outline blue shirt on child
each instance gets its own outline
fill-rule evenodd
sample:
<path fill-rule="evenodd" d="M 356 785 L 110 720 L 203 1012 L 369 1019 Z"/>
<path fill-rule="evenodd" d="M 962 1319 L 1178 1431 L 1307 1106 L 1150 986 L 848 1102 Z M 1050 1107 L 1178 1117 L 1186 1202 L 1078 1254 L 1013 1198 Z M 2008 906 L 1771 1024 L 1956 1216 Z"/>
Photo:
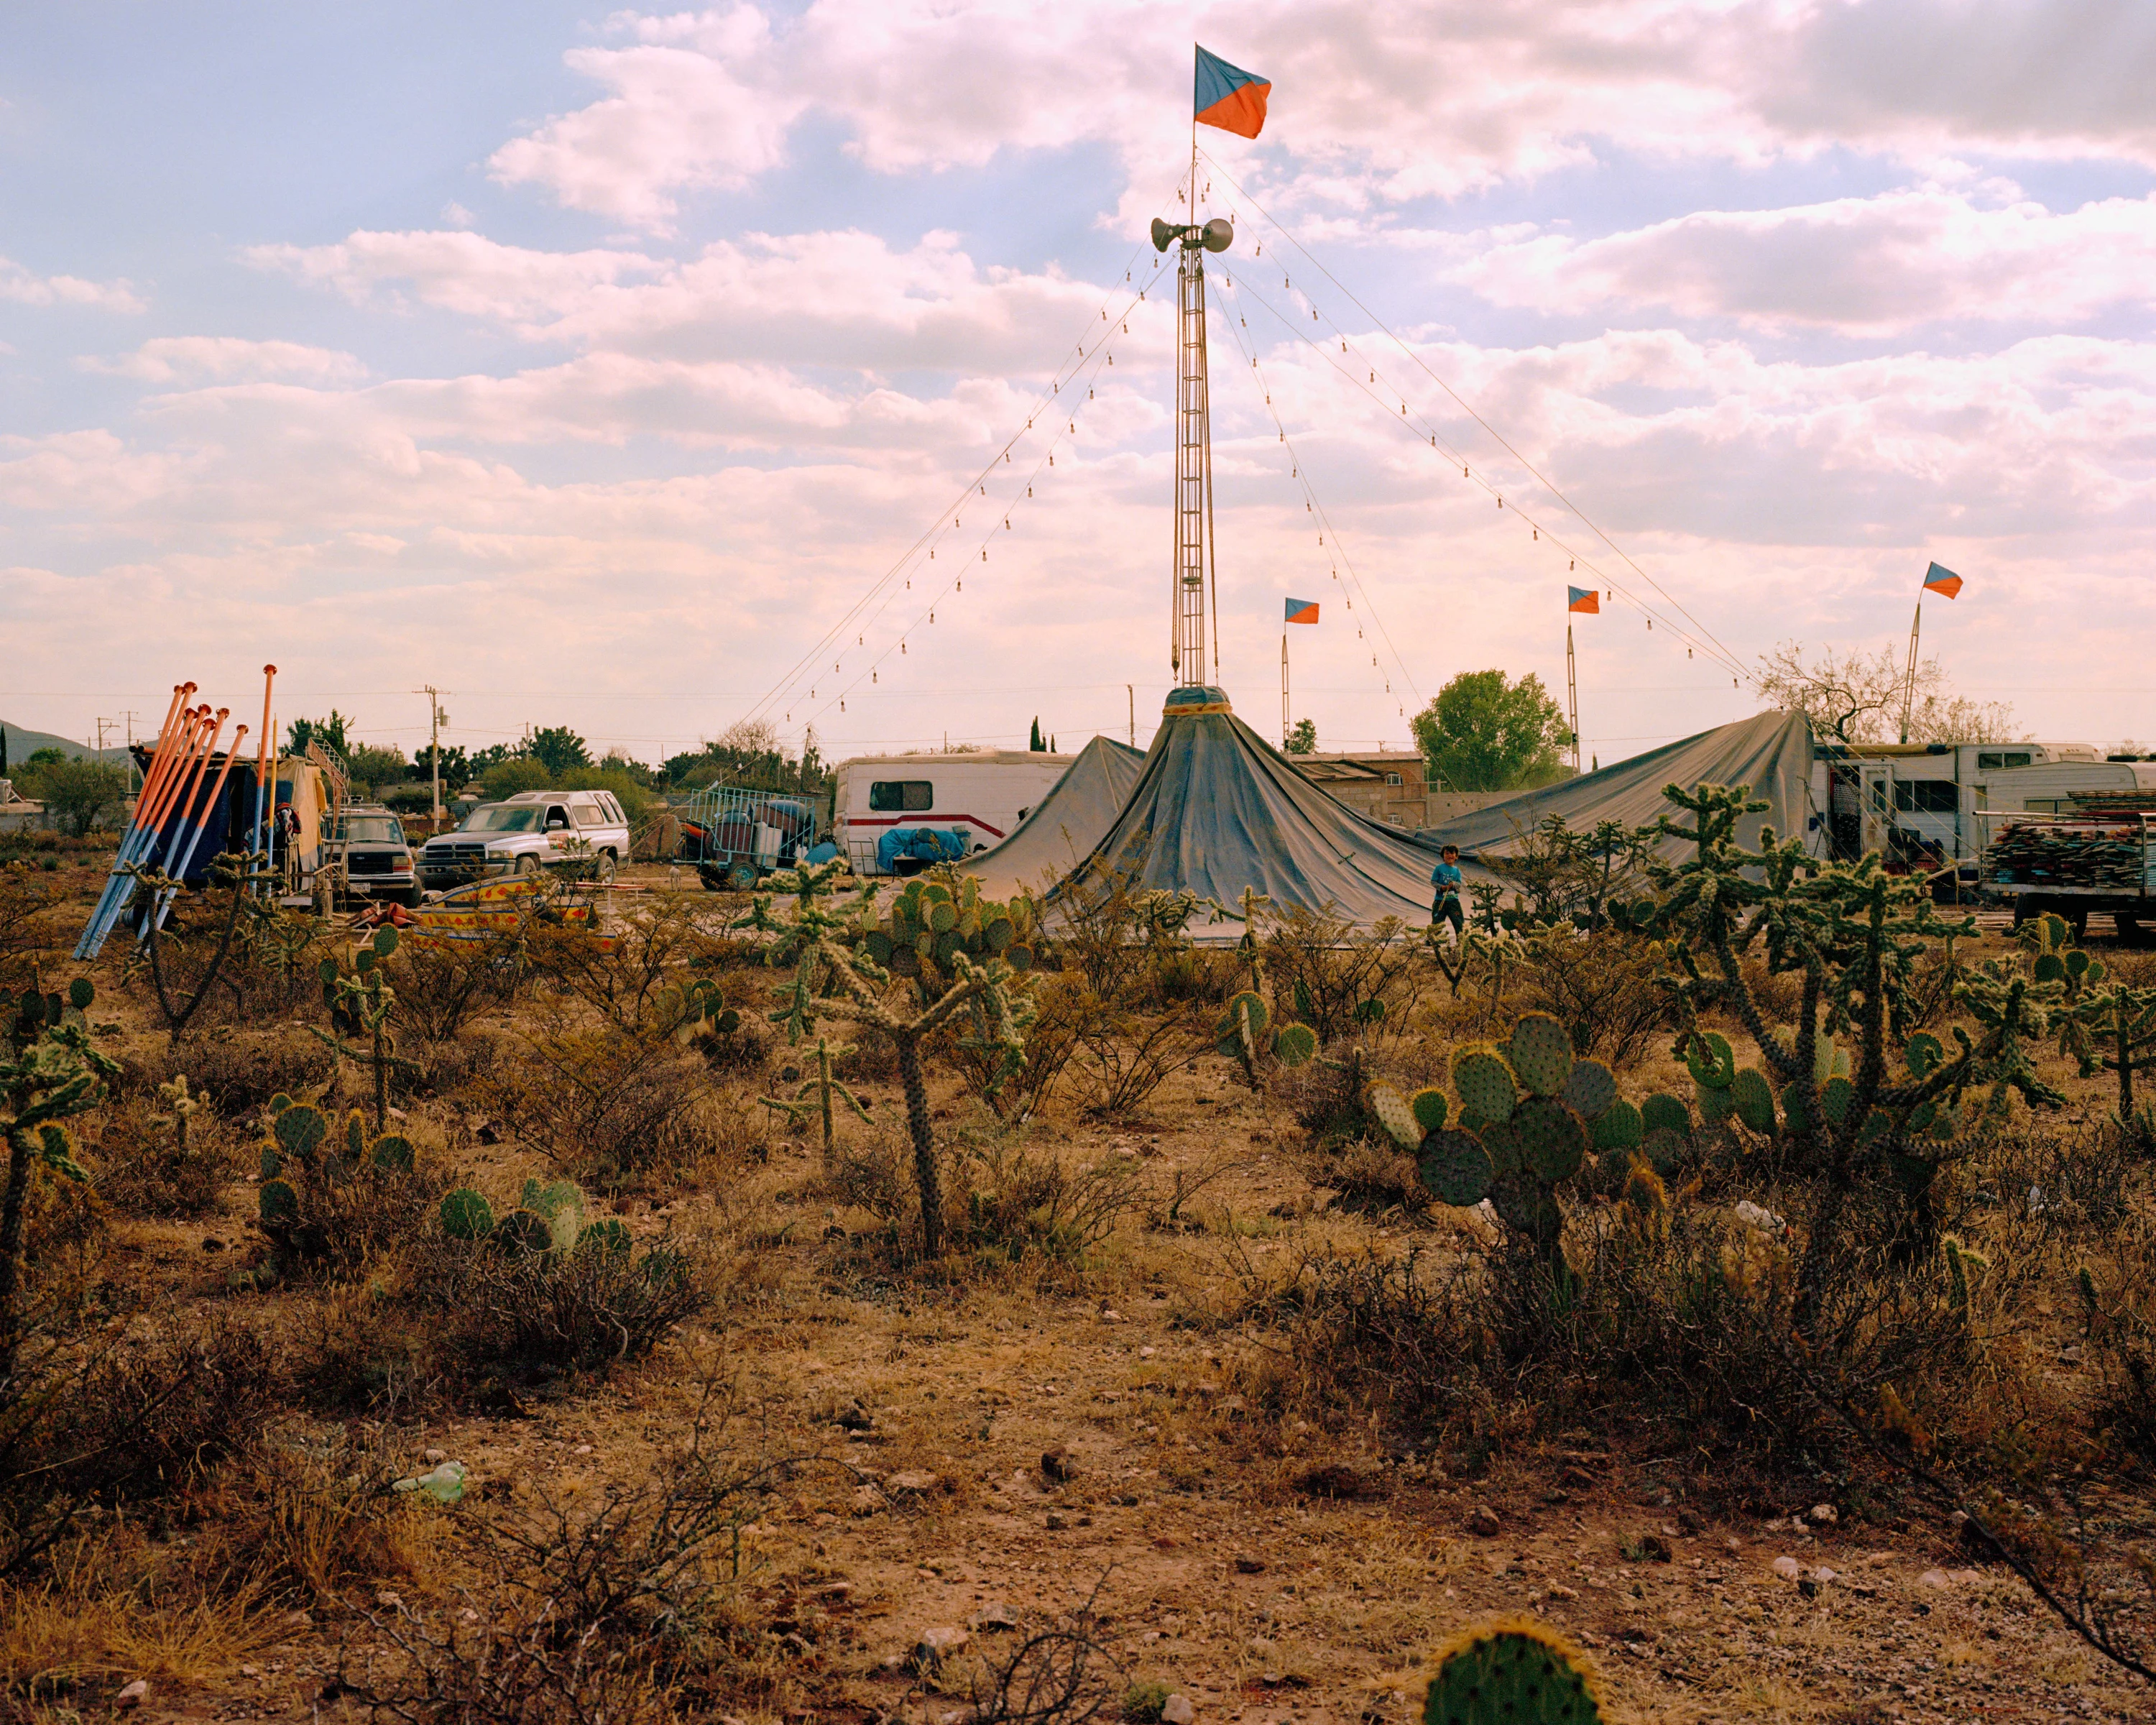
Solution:
<path fill-rule="evenodd" d="M 1434 887 L 1440 889 L 1440 896 L 1455 896 L 1464 882 L 1461 870 L 1454 864 L 1440 860 L 1434 868 L 1430 879 Z"/>

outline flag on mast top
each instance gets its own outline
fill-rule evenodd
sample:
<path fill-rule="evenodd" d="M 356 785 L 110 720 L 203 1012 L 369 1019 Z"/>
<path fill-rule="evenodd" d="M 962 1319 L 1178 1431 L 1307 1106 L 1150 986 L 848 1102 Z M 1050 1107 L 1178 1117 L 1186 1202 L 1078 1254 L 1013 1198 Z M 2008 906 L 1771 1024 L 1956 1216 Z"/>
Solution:
<path fill-rule="evenodd" d="M 1270 81 L 1233 65 L 1199 46 L 1196 46 L 1194 120 L 1253 140 L 1260 135 L 1265 120 Z"/>
<path fill-rule="evenodd" d="M 1924 590 L 1936 593 L 1950 599 L 1957 598 L 1964 585 L 1963 578 L 1935 562 L 1929 562 L 1922 583 Z"/>
<path fill-rule="evenodd" d="M 1599 591 L 1592 588 L 1584 589 L 1568 585 L 1568 612 L 1592 614 L 1599 614 Z"/>
<path fill-rule="evenodd" d="M 1289 598 L 1286 600 L 1285 621 L 1289 624 L 1315 624 L 1319 621 L 1320 605 L 1318 602 Z"/>

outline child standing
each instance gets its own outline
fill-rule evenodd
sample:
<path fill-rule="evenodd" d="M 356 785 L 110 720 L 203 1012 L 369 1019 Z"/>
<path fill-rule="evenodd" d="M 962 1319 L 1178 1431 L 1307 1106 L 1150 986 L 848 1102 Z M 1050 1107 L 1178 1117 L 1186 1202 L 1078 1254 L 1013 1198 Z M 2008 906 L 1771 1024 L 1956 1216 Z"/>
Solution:
<path fill-rule="evenodd" d="M 1440 861 L 1433 869 L 1431 877 L 1434 896 L 1432 925 L 1449 921 L 1452 929 L 1452 943 L 1456 947 L 1464 935 L 1464 916 L 1460 894 L 1465 880 L 1458 864 L 1460 852 L 1457 845 L 1448 844 L 1442 847 Z"/>

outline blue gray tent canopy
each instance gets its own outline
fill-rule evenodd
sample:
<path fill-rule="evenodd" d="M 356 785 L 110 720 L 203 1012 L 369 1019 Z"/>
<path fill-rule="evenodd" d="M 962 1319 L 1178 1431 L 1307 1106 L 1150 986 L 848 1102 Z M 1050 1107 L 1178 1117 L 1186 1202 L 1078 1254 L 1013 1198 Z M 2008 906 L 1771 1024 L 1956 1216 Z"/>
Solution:
<path fill-rule="evenodd" d="M 1070 871 L 1107 866 L 1127 871 L 1140 888 L 1188 891 L 1232 908 L 1248 888 L 1269 897 L 1276 906 L 1329 910 L 1366 928 L 1389 916 L 1418 923 L 1428 922 L 1434 851 L 1408 835 L 1350 809 L 1301 774 L 1289 760 L 1234 716 L 1227 696 L 1219 688 L 1196 686 L 1173 690 L 1163 708 L 1163 722 L 1114 822 Z M 1233 941 L 1241 935 L 1240 922 L 1194 927 L 1200 940 Z"/>
<path fill-rule="evenodd" d="M 1417 833 L 1424 845 L 1457 844 L 1466 859 L 1495 860 L 1517 848 L 1522 836 L 1554 815 L 1578 833 L 1608 819 L 1632 827 L 1651 824 L 1663 813 L 1676 813 L 1662 795 L 1666 785 L 1746 784 L 1770 806 L 1739 825 L 1740 840 L 1754 846 L 1762 825 L 1771 825 L 1779 837 L 1800 836 L 1815 850 L 1823 849 L 1824 837 L 1810 792 L 1813 746 L 1809 724 L 1802 713 L 1772 711 L 1687 737 L 1590 773 L 1512 798 Z M 1661 849 L 1674 860 L 1686 848 L 1666 839 Z"/>
<path fill-rule="evenodd" d="M 1085 859 L 1114 824 L 1141 773 L 1145 752 L 1098 735 L 1087 743 L 1046 795 L 1001 844 L 967 860 L 963 870 L 979 878 L 983 891 L 992 898 L 1007 899 L 1024 890 L 1043 894 Z"/>

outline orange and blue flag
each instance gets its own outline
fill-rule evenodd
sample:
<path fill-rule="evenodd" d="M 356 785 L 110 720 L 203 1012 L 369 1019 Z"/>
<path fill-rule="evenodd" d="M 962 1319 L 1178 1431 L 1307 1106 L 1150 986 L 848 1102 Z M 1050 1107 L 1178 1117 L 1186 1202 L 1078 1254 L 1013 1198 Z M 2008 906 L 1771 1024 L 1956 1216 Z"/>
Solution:
<path fill-rule="evenodd" d="M 1317 624 L 1319 620 L 1320 603 L 1289 598 L 1286 602 L 1285 622 L 1291 624 Z"/>
<path fill-rule="evenodd" d="M 1584 589 L 1568 585 L 1568 612 L 1599 614 L 1599 594 L 1597 589 Z"/>
<path fill-rule="evenodd" d="M 1963 578 L 1934 561 L 1929 563 L 1922 584 L 1924 590 L 1937 593 L 1950 599 L 1957 598 L 1964 584 Z"/>
<path fill-rule="evenodd" d="M 1265 119 L 1270 81 L 1235 67 L 1199 46 L 1196 49 L 1194 121 L 1254 140 L 1260 135 Z"/>

